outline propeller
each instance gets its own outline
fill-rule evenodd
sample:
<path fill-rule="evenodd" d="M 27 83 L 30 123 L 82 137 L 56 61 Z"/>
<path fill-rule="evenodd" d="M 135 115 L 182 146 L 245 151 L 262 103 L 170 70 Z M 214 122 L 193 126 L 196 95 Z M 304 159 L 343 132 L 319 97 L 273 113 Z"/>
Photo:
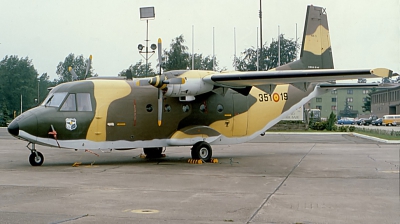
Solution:
<path fill-rule="evenodd" d="M 86 79 L 89 71 L 90 69 L 92 59 L 92 55 L 90 55 L 87 63 L 86 73 L 85 74 L 84 79 Z"/>
<path fill-rule="evenodd" d="M 161 88 L 162 87 L 161 85 L 158 89 L 158 126 L 161 126 L 162 120 L 162 106 L 163 96 Z M 158 51 L 159 69 L 160 67 L 159 74 L 161 75 L 157 76 L 158 80 L 160 80 L 162 76 L 163 78 L 163 80 L 161 82 L 165 80 L 165 76 L 163 75 L 162 74 L 162 55 L 161 57 L 162 49 L 162 41 L 160 37 L 158 40 Z M 149 80 L 149 83 L 152 84 L 151 82 L 153 78 Z"/>
<path fill-rule="evenodd" d="M 86 79 L 90 69 L 92 59 L 92 55 L 90 55 L 87 63 L 86 73 L 85 74 L 84 79 Z M 73 68 L 70 66 L 68 69 L 72 76 L 72 81 L 74 81 L 78 79 L 78 77 Z"/>
<path fill-rule="evenodd" d="M 74 68 L 70 67 L 68 69 L 72 76 L 72 81 L 73 81 L 77 80 L 78 76 L 77 75 L 73 69 Z"/>
<path fill-rule="evenodd" d="M 163 91 L 167 86 L 167 84 L 184 84 L 186 79 L 182 78 L 173 78 L 167 79 L 167 77 L 166 76 L 162 74 L 162 64 L 163 66 L 162 57 L 162 41 L 160 37 L 158 40 L 158 53 L 159 69 L 159 73 L 157 76 L 150 78 L 146 78 L 137 80 L 136 85 L 139 86 L 144 86 L 151 85 L 157 88 L 158 88 L 158 102 L 157 100 L 158 108 L 158 126 L 161 126 L 162 122 L 163 100 Z"/>

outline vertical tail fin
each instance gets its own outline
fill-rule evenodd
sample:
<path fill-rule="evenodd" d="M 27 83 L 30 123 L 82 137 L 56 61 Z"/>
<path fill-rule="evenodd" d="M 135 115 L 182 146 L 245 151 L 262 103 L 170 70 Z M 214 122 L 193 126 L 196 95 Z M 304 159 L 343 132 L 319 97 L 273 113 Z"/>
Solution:
<path fill-rule="evenodd" d="M 310 69 L 333 69 L 334 67 L 331 46 L 327 16 L 324 8 L 316 6 L 310 5 L 307 8 L 307 12 L 305 22 L 300 59 L 298 60 L 276 68 L 276 70 L 287 70 Z"/>

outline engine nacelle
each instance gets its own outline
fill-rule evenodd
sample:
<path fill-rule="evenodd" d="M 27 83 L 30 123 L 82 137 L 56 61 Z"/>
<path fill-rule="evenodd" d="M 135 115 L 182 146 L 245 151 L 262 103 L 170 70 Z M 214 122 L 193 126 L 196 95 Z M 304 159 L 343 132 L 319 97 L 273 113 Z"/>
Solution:
<path fill-rule="evenodd" d="M 194 96 L 199 95 L 213 90 L 214 86 L 211 84 L 205 82 L 200 78 L 185 78 L 186 82 L 183 84 L 168 84 L 167 86 L 167 90 L 164 95 L 167 96 L 171 97 L 175 97 Z"/>

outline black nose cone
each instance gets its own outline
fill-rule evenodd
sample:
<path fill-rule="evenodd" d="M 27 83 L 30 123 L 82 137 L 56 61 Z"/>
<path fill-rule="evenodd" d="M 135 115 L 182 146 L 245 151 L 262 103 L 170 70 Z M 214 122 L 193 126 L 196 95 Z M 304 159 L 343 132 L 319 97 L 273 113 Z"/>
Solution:
<path fill-rule="evenodd" d="M 14 121 L 10 123 L 8 127 L 8 129 L 7 127 L 9 133 L 14 136 L 18 136 L 19 134 L 19 127 L 18 122 Z"/>

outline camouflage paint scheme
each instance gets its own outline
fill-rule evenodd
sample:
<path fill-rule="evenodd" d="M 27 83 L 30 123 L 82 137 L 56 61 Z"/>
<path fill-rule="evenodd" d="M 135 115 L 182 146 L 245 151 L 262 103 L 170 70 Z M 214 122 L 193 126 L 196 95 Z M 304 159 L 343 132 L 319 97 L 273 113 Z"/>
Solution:
<path fill-rule="evenodd" d="M 327 91 L 314 81 L 355 78 L 373 75 L 388 76 L 388 70 L 378 70 L 374 72 L 367 70 L 346 72 L 348 71 L 326 73 L 316 72 L 303 73 L 304 69 L 333 69 L 333 61 L 326 13 L 322 7 L 308 6 L 300 59 L 267 72 L 229 72 L 219 73 L 211 71 L 172 71 L 164 73 L 167 78 L 180 77 L 186 80 L 186 84 L 176 85 L 167 84 L 164 90 L 162 126 L 157 125 L 157 89 L 153 86 L 137 86 L 137 80 L 108 80 L 94 79 L 61 84 L 52 89 L 48 96 L 58 92 L 77 93 L 90 93 L 93 111 L 60 111 L 58 107 L 39 106 L 24 113 L 15 119 L 9 126 L 9 132 L 17 137 L 32 143 L 74 149 L 122 149 L 193 145 L 201 140 L 211 144 L 233 144 L 245 142 L 254 138 L 271 127 L 294 110 L 316 96 Z M 199 94 L 194 94 L 195 101 L 180 101 L 180 97 L 172 94 L 181 94 L 185 92 L 204 90 Z M 70 131 L 66 127 L 66 122 L 72 119 L 76 120 L 76 129 Z M 279 73 L 281 70 L 300 70 L 303 72 Z M 55 130 L 57 135 L 48 134 Z M 179 88 L 175 93 L 170 92 Z"/>

